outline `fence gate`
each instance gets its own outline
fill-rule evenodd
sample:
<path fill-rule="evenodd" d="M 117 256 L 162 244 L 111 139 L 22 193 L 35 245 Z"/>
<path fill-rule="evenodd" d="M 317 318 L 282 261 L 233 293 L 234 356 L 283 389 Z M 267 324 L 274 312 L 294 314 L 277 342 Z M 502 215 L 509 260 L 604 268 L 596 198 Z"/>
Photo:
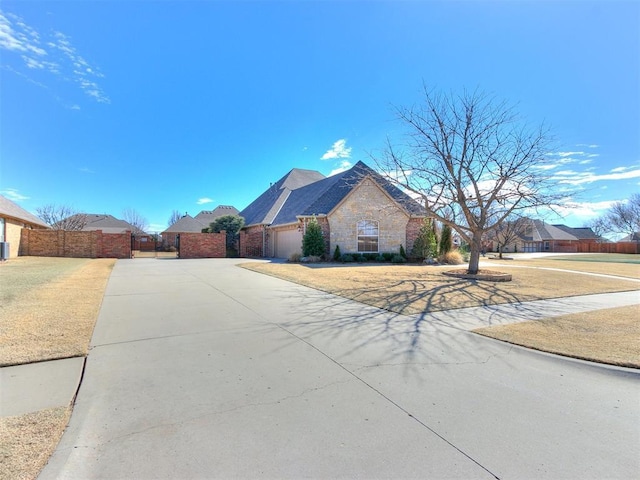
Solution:
<path fill-rule="evenodd" d="M 158 236 L 148 235 L 141 235 L 131 234 L 131 244 L 132 258 L 177 258 L 177 252 L 179 248 L 178 243 L 176 245 L 176 249 L 173 251 L 166 249 L 162 242 L 158 240 Z"/>

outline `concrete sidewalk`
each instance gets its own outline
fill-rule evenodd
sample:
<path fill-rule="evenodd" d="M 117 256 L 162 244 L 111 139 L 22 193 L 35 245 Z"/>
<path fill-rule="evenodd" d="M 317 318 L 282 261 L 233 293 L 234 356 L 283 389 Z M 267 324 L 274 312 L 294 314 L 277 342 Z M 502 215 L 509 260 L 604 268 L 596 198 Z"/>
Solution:
<path fill-rule="evenodd" d="M 639 376 L 635 371 L 605 367 L 532 352 L 470 334 L 464 330 L 504 321 L 639 303 L 638 292 L 447 312 L 420 317 L 397 315 L 242 269 L 229 260 L 139 260 L 118 262 L 112 273 L 95 331 L 85 375 L 68 430 L 40 478 L 592 478 L 632 478 L 640 472 L 636 454 L 640 447 Z"/>

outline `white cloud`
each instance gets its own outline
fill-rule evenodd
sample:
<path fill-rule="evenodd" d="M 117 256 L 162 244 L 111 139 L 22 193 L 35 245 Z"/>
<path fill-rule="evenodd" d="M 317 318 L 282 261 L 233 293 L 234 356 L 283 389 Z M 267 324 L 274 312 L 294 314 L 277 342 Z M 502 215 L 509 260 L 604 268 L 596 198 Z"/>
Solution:
<path fill-rule="evenodd" d="M 199 198 L 196 203 L 199 205 L 201 205 L 211 203 L 215 200 L 212 199 L 207 197 L 201 197 L 203 198 Z"/>
<path fill-rule="evenodd" d="M 571 215 L 583 218 L 594 218 L 600 216 L 610 208 L 617 201 L 613 200 L 608 201 L 592 202 L 581 202 L 569 201 L 555 208 L 563 216 Z"/>
<path fill-rule="evenodd" d="M 344 160 L 345 161 L 341 161 L 339 165 L 330 172 L 329 176 L 333 176 L 334 175 L 345 171 L 349 169 L 353 166 L 351 162 Z"/>
<path fill-rule="evenodd" d="M 581 151 L 575 152 L 569 151 L 571 152 L 557 152 L 553 155 L 556 155 L 560 157 L 565 157 L 582 156 L 586 153 Z"/>
<path fill-rule="evenodd" d="M 560 166 L 559 164 L 548 164 L 544 165 L 535 165 L 533 168 L 541 170 L 551 170 L 556 168 Z"/>
<path fill-rule="evenodd" d="M 7 198 L 15 202 L 24 201 L 24 200 L 28 200 L 30 197 L 20 194 L 17 189 L 8 188 L 0 192 L 3 195 Z"/>
<path fill-rule="evenodd" d="M 327 151 L 321 158 L 321 160 L 328 160 L 346 158 L 350 158 L 352 147 L 346 147 L 346 139 L 339 139 L 333 144 L 332 148 Z"/>
<path fill-rule="evenodd" d="M 640 169 L 597 175 L 590 171 L 580 173 L 571 171 L 559 172 L 557 174 L 557 180 L 561 183 L 573 185 L 578 185 L 592 183 L 599 181 L 623 180 L 640 177 Z"/>
<path fill-rule="evenodd" d="M 27 69 L 32 71 L 43 70 L 65 81 L 73 80 L 86 95 L 101 103 L 111 103 L 109 98 L 94 79 L 105 77 L 97 68 L 90 65 L 85 58 L 78 54 L 69 37 L 61 32 L 55 31 L 42 44 L 40 34 L 19 17 L 10 13 L 4 14 L 0 10 L 0 50 L 3 50 L 20 54 L 20 58 Z M 11 67 L 8 60 L 3 58 L 5 68 L 25 78 L 34 84 L 44 86 L 42 83 L 32 80 L 26 75 Z"/>
<path fill-rule="evenodd" d="M 610 173 L 618 173 L 623 172 L 629 170 L 630 167 L 617 167 L 610 170 Z"/>

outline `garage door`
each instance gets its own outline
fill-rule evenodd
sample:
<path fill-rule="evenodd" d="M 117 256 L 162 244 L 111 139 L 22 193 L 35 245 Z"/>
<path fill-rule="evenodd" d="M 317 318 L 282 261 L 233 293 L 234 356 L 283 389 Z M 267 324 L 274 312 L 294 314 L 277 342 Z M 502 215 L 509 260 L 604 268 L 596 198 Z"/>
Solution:
<path fill-rule="evenodd" d="M 289 258 L 290 255 L 294 253 L 301 253 L 302 249 L 302 234 L 296 229 L 275 231 L 275 258 Z"/>

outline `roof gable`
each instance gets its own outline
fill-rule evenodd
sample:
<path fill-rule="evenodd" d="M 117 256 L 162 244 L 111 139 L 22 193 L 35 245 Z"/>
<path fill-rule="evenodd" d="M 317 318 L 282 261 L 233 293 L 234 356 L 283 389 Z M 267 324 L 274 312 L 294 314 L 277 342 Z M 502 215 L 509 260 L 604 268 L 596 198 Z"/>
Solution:
<path fill-rule="evenodd" d="M 239 211 L 235 207 L 226 205 L 220 205 L 213 210 L 209 211 L 202 211 L 192 218 L 194 218 L 207 226 L 218 218 L 223 216 L 230 215 L 238 215 Z"/>
<path fill-rule="evenodd" d="M 4 196 L 0 195 L 0 216 L 11 218 L 33 225 L 48 228 L 48 225 L 38 217 L 32 214 Z"/>
<path fill-rule="evenodd" d="M 303 187 L 314 183 L 320 181 L 325 178 L 320 172 L 309 170 L 297 169 L 293 169 L 270 187 L 240 213 L 245 220 L 245 225 L 268 224 L 272 224 L 292 192 Z"/>
<path fill-rule="evenodd" d="M 161 233 L 201 233 L 202 229 L 208 226 L 196 219 L 187 214 L 182 217 L 164 231 Z"/>
<path fill-rule="evenodd" d="M 558 224 L 553 226 L 562 230 L 572 235 L 578 239 L 593 239 L 600 240 L 602 237 L 594 233 L 592 229 L 588 227 L 570 227 L 563 225 Z"/>
<path fill-rule="evenodd" d="M 421 205 L 399 189 L 392 185 L 363 162 L 359 162 L 350 169 L 327 178 L 316 172 L 300 170 L 293 170 L 263 194 L 241 213 L 245 220 L 246 225 L 259 224 L 265 224 L 282 225 L 296 222 L 298 216 L 327 215 L 348 196 L 350 192 L 366 178 L 370 178 L 382 189 L 402 208 L 410 215 L 426 215 L 426 211 Z M 300 184 L 304 184 L 294 189 L 288 188 Z"/>

